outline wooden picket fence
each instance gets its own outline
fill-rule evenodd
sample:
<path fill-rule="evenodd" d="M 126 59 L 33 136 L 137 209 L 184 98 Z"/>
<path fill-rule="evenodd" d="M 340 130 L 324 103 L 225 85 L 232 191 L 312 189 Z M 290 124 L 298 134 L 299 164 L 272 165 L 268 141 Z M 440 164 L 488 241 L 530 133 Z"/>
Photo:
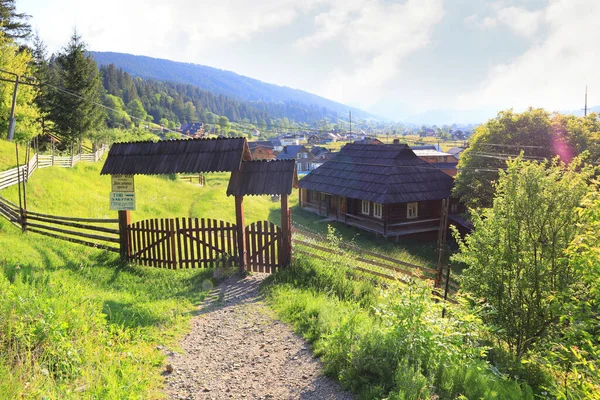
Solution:
<path fill-rule="evenodd" d="M 287 260 L 283 259 L 285 253 L 282 249 L 282 229 L 269 221 L 259 221 L 249 225 L 245 229 L 246 236 L 247 262 L 248 269 L 253 272 L 270 273 L 274 272 L 280 266 L 285 264 Z"/>
<path fill-rule="evenodd" d="M 175 269 L 182 268 L 205 268 L 220 265 L 232 266 L 235 259 L 237 238 L 235 225 L 228 222 L 213 219 L 197 218 L 175 218 L 173 219 L 153 219 L 140 221 L 129 225 L 127 230 L 130 246 L 129 259 L 147 266 Z"/>
<path fill-rule="evenodd" d="M 81 161 L 90 162 L 97 162 L 104 154 L 108 150 L 108 146 L 101 146 L 96 152 L 87 154 L 78 154 L 71 156 L 61 156 L 33 154 L 27 164 L 4 171 L 0 173 L 0 190 L 19 183 L 19 178 L 27 180 L 33 173 L 36 169 L 49 167 L 53 166 L 69 168 L 74 166 Z"/>
<path fill-rule="evenodd" d="M 174 269 L 189 268 L 207 268 L 219 266 L 231 266 L 239 264 L 238 236 L 236 224 L 214 219 L 196 218 L 172 218 L 170 219 L 152 219 L 135 222 L 127 226 L 128 246 L 128 257 L 130 261 L 153 267 Z M 246 245 L 246 267 L 248 271 L 271 273 L 287 262 L 282 251 L 282 237 L 281 228 L 268 221 L 258 221 L 245 227 Z"/>

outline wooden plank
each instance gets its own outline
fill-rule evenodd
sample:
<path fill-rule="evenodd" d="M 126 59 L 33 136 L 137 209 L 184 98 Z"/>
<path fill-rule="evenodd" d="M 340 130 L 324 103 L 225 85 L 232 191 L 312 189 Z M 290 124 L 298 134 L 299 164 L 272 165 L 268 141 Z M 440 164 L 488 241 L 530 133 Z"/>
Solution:
<path fill-rule="evenodd" d="M 258 221 L 257 226 L 258 233 L 255 236 L 257 240 L 257 263 L 259 272 L 263 273 L 264 271 L 264 264 L 263 266 L 264 260 L 263 253 L 262 249 L 264 245 L 263 242 L 264 236 L 262 230 L 263 232 L 263 221 Z"/>
<path fill-rule="evenodd" d="M 250 235 L 252 238 L 252 257 L 254 261 L 253 266 L 253 271 L 255 272 L 259 272 L 257 260 L 258 254 L 258 235 L 256 234 L 257 228 L 257 223 L 253 223 L 255 233 Z"/>
<path fill-rule="evenodd" d="M 181 234 L 179 236 L 182 241 L 183 242 L 181 247 L 182 252 L 182 256 L 180 260 L 182 267 L 187 268 L 189 268 L 188 241 L 189 243 L 188 236 L 183 232 L 187 233 L 187 223 L 186 218 L 181 218 Z"/>
<path fill-rule="evenodd" d="M 276 257 L 277 248 L 279 243 L 278 238 L 276 235 L 275 239 L 270 247 L 270 260 L 271 264 L 276 265 L 278 265 L 278 260 Z M 279 234 L 278 229 L 278 228 L 275 224 L 271 224 L 272 231 L 277 235 Z M 271 270 L 272 274 L 278 268 L 272 268 Z"/>
<path fill-rule="evenodd" d="M 201 253 L 201 248 L 200 241 L 198 240 L 196 242 L 196 261 L 198 265 L 198 268 L 202 268 L 203 266 L 201 263 L 202 258 Z M 195 235 L 199 238 L 200 234 L 199 227 L 199 219 L 195 217 L 194 221 L 194 225 Z"/>
<path fill-rule="evenodd" d="M 167 266 L 166 261 L 166 257 L 165 250 L 166 242 L 164 239 L 160 244 L 159 249 L 158 247 L 159 261 L 159 266 L 160 268 L 164 268 Z M 157 224 L 159 227 L 159 234 L 158 234 L 161 240 L 166 236 L 164 232 L 165 228 L 164 227 L 164 220 L 165 219 L 161 218 L 157 220 Z"/>
<path fill-rule="evenodd" d="M 115 243 L 119 243 L 119 239 L 117 238 L 106 237 L 97 235 L 90 234 L 58 228 L 56 227 L 38 224 L 28 224 L 28 225 L 36 228 L 49 230 L 66 234 L 92 239 L 110 242 Z"/>
<path fill-rule="evenodd" d="M 204 218 L 202 218 L 201 221 L 201 230 L 202 228 L 201 235 L 203 244 L 202 249 L 202 259 L 203 267 L 207 267 L 207 265 L 206 261 L 208 257 L 207 253 L 206 238 L 206 222 Z"/>
<path fill-rule="evenodd" d="M 207 259 L 211 259 L 210 260 L 214 259 L 213 242 L 214 244 L 213 237 L 212 223 L 213 219 L 207 219 L 207 229 L 208 227 L 207 234 L 207 239 L 206 246 L 208 251 L 208 255 Z"/>
<path fill-rule="evenodd" d="M 142 260 L 142 265 L 147 265 L 147 235 L 146 220 L 144 220 L 140 222 L 141 224 L 141 243 L 140 252 L 142 252 L 138 255 L 142 258 L 139 259 Z"/>
<path fill-rule="evenodd" d="M 114 252 L 119 253 L 119 248 L 100 244 L 97 243 L 89 242 L 74 238 L 66 237 L 59 235 L 53 234 L 48 232 L 30 228 L 28 231 L 40 234 L 62 240 L 68 241 L 74 243 L 80 244 L 100 249 Z"/>
<path fill-rule="evenodd" d="M 169 240 L 170 246 L 169 254 L 170 254 L 169 261 L 170 259 L 170 269 L 177 269 L 177 258 L 176 254 L 177 240 L 177 232 L 175 229 L 175 219 L 168 219 L 170 234 Z"/>
<path fill-rule="evenodd" d="M 158 247 L 157 228 L 158 228 L 156 219 L 151 219 L 150 222 L 150 230 L 151 228 L 150 237 L 150 241 L 152 245 L 151 251 L 152 265 L 154 267 L 158 267 L 158 263 L 157 250 Z"/>
<path fill-rule="evenodd" d="M 141 237 L 142 233 L 141 228 L 142 228 L 141 223 L 139 220 L 135 225 L 137 229 L 136 232 L 136 246 L 135 253 L 133 254 L 137 254 L 140 250 L 142 248 L 141 241 Z"/>
<path fill-rule="evenodd" d="M 63 220 L 54 220 L 54 219 L 35 216 L 32 216 L 28 211 L 27 216 L 27 220 L 35 220 L 37 221 L 66 226 L 83 229 L 91 230 L 99 232 L 108 233 L 119 235 L 119 229 L 114 229 L 102 227 L 99 227 L 91 225 L 86 225 L 72 222 L 68 222 Z"/>
<path fill-rule="evenodd" d="M 37 216 L 61 220 L 78 222 L 99 223 L 103 223 L 118 224 L 119 220 L 117 219 L 101 219 L 85 218 L 81 218 L 61 216 L 50 215 L 34 212 L 28 211 L 28 215 L 32 215 Z"/>
<path fill-rule="evenodd" d="M 220 220 L 220 240 L 221 238 L 220 247 L 222 254 L 221 254 L 223 261 L 223 265 L 221 266 L 224 266 L 226 252 L 225 237 L 225 226 L 224 221 Z"/>
<path fill-rule="evenodd" d="M 182 268 L 183 267 L 182 262 L 182 248 L 181 237 L 182 235 L 180 234 L 181 230 L 180 226 L 180 222 L 179 218 L 175 218 L 175 228 L 177 239 L 177 245 L 176 243 L 177 251 L 177 257 L 178 262 L 177 264 L 178 268 Z"/>

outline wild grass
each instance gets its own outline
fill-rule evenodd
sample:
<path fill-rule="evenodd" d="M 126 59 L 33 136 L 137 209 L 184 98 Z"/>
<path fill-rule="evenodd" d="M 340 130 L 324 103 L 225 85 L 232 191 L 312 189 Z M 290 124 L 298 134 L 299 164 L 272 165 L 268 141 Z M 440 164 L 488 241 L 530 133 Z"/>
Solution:
<path fill-rule="evenodd" d="M 9 142 L 6 140 L 0 140 L 0 172 L 16 167 L 17 165 L 15 146 L 15 142 Z M 26 155 L 25 146 L 20 145 L 18 146 L 19 156 L 19 165 L 23 165 L 26 159 Z"/>
<path fill-rule="evenodd" d="M 0 398 L 162 398 L 160 372 L 164 357 L 157 345 L 174 345 L 177 337 L 183 333 L 194 310 L 213 284 L 210 270 L 189 270 L 173 271 L 121 265 L 115 255 L 32 234 L 22 234 L 4 220 L 0 220 L 0 349 Z"/>
<path fill-rule="evenodd" d="M 342 385 L 356 393 L 360 399 L 428 399 L 432 398 L 447 399 L 463 398 L 474 399 L 533 399 L 532 390 L 527 384 L 508 379 L 485 362 L 486 350 L 482 323 L 473 315 L 465 312 L 460 307 L 448 306 L 448 317 L 441 318 L 442 304 L 431 299 L 431 287 L 418 282 L 382 290 L 348 278 L 353 272 L 342 268 L 331 268 L 318 261 L 298 256 L 290 269 L 280 271 L 269 279 L 264 289 L 270 304 L 284 321 L 288 322 L 312 344 L 314 351 L 324 363 L 326 372 L 340 381 Z"/>

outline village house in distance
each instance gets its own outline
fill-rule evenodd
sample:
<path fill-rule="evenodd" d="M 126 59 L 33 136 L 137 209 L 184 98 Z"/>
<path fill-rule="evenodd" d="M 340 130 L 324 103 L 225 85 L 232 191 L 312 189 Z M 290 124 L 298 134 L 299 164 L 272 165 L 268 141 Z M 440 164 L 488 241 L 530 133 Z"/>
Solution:
<path fill-rule="evenodd" d="M 311 172 L 299 182 L 300 206 L 305 209 L 352 226 L 387 237 L 391 237 L 435 231 L 439 229 L 442 207 L 442 200 L 450 198 L 454 182 L 453 178 L 427 162 L 422 160 L 405 144 L 360 144 L 355 143 L 345 145 L 336 156 Z"/>

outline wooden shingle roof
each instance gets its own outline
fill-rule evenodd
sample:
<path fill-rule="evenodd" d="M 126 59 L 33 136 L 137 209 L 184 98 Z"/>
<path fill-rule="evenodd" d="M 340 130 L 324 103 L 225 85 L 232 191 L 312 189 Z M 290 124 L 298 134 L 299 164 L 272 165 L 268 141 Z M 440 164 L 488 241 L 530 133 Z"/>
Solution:
<path fill-rule="evenodd" d="M 298 188 L 298 182 L 294 160 L 278 160 L 266 161 L 251 161 L 242 163 L 242 170 L 233 171 L 229 183 L 227 191 L 227 195 L 241 196 L 248 195 L 272 195 L 291 194 L 293 188 Z"/>
<path fill-rule="evenodd" d="M 390 145 L 382 144 L 354 144 L 346 144 L 335 157 L 311 172 L 305 177 L 299 181 L 299 187 L 310 190 L 352 198 L 370 201 L 381 204 L 389 204 L 442 199 L 450 197 L 454 180 L 434 166 L 418 158 L 412 150 L 405 144 L 394 144 Z"/>
<path fill-rule="evenodd" d="M 117 143 L 112 145 L 100 175 L 125 175 L 142 174 L 147 175 L 181 173 L 227 172 L 239 170 L 242 161 L 251 161 L 251 155 L 245 138 L 221 138 L 217 139 L 201 139 L 173 140 L 153 142 Z"/>

